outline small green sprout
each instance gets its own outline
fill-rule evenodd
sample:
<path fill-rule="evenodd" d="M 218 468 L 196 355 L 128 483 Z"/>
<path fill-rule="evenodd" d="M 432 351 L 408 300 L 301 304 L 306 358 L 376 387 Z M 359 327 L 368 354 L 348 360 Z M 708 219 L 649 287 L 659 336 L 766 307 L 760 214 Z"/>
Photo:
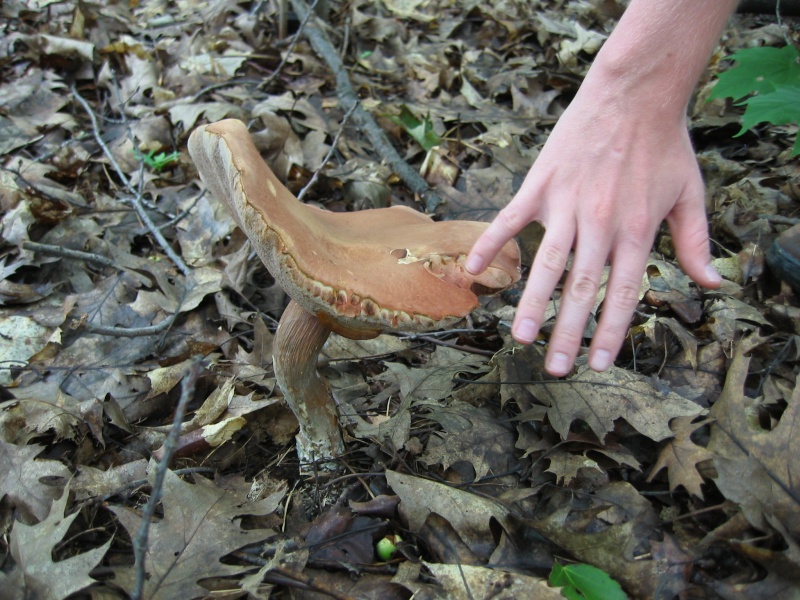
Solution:
<path fill-rule="evenodd" d="M 420 120 L 406 105 L 402 105 L 400 116 L 390 115 L 389 119 L 397 125 L 401 127 L 414 139 L 415 139 L 426 152 L 436 146 L 441 145 L 441 139 L 435 131 L 429 115 Z"/>
<path fill-rule="evenodd" d="M 166 167 L 178 161 L 180 157 L 180 152 L 176 151 L 170 153 L 162 152 L 156 154 L 154 150 L 151 150 L 145 154 L 142 153 L 136 149 L 136 152 L 140 160 L 152 170 L 155 172 L 159 172 Z"/>

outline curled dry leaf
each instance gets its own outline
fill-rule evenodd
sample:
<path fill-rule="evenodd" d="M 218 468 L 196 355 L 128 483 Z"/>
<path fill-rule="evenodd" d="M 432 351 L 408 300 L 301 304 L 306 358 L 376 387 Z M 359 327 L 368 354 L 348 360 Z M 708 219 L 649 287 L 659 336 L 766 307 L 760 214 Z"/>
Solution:
<path fill-rule="evenodd" d="M 66 534 L 75 519 L 80 515 L 77 511 L 67 516 L 66 511 L 70 495 L 68 486 L 63 491 L 61 498 L 53 503 L 46 518 L 38 525 L 28 525 L 18 522 L 14 524 L 10 538 L 10 551 L 16 565 L 10 574 L 0 579 L 0 583 L 4 583 L 4 592 L 14 589 L 21 594 L 17 597 L 36 598 L 44 600 L 59 600 L 88 587 L 97 582 L 89 574 L 101 561 L 112 543 L 111 539 L 101 546 L 62 560 L 53 560 L 53 554 L 63 541 Z"/>
<path fill-rule="evenodd" d="M 765 429 L 752 415 L 756 400 L 745 395 L 745 385 L 749 374 L 750 352 L 764 341 L 754 336 L 742 341 L 737 346 L 722 393 L 711 411 L 717 422 L 712 424 L 709 448 L 714 454 L 714 462 L 718 475 L 715 481 L 719 490 L 726 498 L 739 504 L 745 516 L 752 525 L 766 532 L 769 528 L 768 518 L 774 518 L 793 536 L 800 536 L 800 462 L 792 458 L 800 455 L 800 385 L 796 385 L 792 396 L 778 423 L 770 430 Z"/>

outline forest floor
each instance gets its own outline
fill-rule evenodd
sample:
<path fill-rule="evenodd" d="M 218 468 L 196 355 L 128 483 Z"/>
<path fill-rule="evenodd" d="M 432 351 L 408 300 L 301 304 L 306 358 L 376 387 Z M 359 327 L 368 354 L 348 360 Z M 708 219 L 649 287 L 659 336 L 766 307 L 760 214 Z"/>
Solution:
<path fill-rule="evenodd" d="M 736 139 L 742 110 L 708 96 L 717 75 L 738 48 L 798 42 L 798 21 L 773 15 L 735 15 L 703 78 L 690 111 L 690 129 L 704 175 L 716 265 L 726 279 L 718 291 L 699 290 L 678 268 L 666 227 L 656 240 L 627 342 L 614 367 L 601 375 L 587 369 L 584 357 L 565 379 L 548 378 L 541 365 L 552 320 L 532 347 L 516 346 L 508 332 L 521 286 L 488 300 L 458 329 L 424 335 L 384 335 L 363 342 L 332 336 L 319 369 L 336 394 L 348 449 L 329 473 L 297 462 L 295 418 L 284 404 L 272 370 L 270 344 L 286 299 L 221 204 L 205 191 L 185 146 L 195 126 L 229 117 L 243 120 L 276 174 L 296 195 L 312 181 L 304 200 L 337 212 L 403 204 L 443 219 L 489 220 L 512 196 L 622 11 L 617 1 L 405 0 L 322 2 L 314 19 L 302 24 L 290 10 L 284 32 L 277 1 L 71 2 L 9 0 L 2 4 L 0 63 L 0 456 L 1 598 L 127 597 L 162 598 L 561 598 L 546 582 L 554 564 L 589 564 L 609 574 L 633 598 L 800 598 L 800 413 L 800 299 L 765 267 L 763 254 L 778 234 L 800 218 L 800 164 L 789 155 L 797 127 L 759 127 Z M 331 41 L 361 102 L 414 173 L 421 173 L 433 192 L 416 191 L 346 116 L 332 70 L 305 38 L 315 28 Z M 181 397 L 189 404 L 168 470 L 157 468 Z M 386 562 L 376 556 L 376 542 L 398 534 L 396 554 Z M 519 239 L 528 266 L 540 231 L 530 226 Z M 602 293 L 585 334 L 587 348 L 602 305 Z"/>

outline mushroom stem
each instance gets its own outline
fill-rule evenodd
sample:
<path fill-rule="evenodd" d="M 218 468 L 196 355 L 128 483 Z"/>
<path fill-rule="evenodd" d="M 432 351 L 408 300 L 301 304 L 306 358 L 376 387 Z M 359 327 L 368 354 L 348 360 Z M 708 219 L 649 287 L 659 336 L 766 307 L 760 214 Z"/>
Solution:
<path fill-rule="evenodd" d="M 342 454 L 345 448 L 340 431 L 335 404 L 328 386 L 317 374 L 317 361 L 319 353 L 332 331 L 292 299 L 283 313 L 273 343 L 273 366 L 277 381 L 287 402 L 299 421 L 300 429 L 296 439 L 298 454 L 301 463 L 328 460 Z"/>

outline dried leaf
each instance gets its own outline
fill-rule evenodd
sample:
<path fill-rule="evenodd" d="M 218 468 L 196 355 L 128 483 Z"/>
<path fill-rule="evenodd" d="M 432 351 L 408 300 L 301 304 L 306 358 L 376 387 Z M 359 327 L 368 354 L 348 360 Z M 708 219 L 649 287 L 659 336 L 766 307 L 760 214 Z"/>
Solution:
<path fill-rule="evenodd" d="M 713 419 L 706 419 L 693 424 L 694 417 L 679 417 L 670 422 L 670 429 L 674 432 L 675 437 L 667 441 L 662 448 L 657 462 L 653 467 L 647 481 L 650 482 L 660 470 L 667 467 L 671 491 L 681 484 L 690 493 L 699 498 L 703 498 L 701 486 L 704 480 L 697 468 L 697 464 L 710 459 L 715 455 L 707 449 L 694 443 L 691 439 L 691 434 L 698 429 L 710 423 Z"/>
<path fill-rule="evenodd" d="M 62 541 L 72 523 L 78 515 L 77 511 L 67 517 L 65 510 L 70 495 L 67 487 L 59 500 L 53 503 L 45 520 L 37 525 L 27 525 L 19 522 L 15 523 L 11 535 L 10 550 L 17 567 L 11 574 L 11 579 L 18 584 L 17 591 L 21 593 L 22 597 L 60 600 L 95 583 L 89 572 L 100 563 L 111 544 L 111 539 L 101 547 L 58 561 L 53 561 L 53 552 Z"/>
<path fill-rule="evenodd" d="M 425 365 L 411 368 L 401 363 L 391 362 L 386 363 L 388 371 L 379 377 L 381 380 L 399 384 L 401 392 L 404 396 L 422 400 L 441 400 L 450 396 L 454 388 L 453 377 L 461 373 L 470 373 L 475 374 L 486 370 L 485 361 L 478 356 L 446 347 L 437 346 L 436 350 Z"/>
<path fill-rule="evenodd" d="M 722 393 L 712 409 L 712 415 L 718 420 L 712 424 L 709 448 L 715 455 L 714 460 L 718 475 L 715 485 L 726 498 L 739 504 L 748 521 L 757 528 L 765 531 L 769 529 L 768 518 L 776 518 L 792 536 L 800 536 L 800 462 L 791 458 L 800 455 L 800 385 L 796 385 L 792 396 L 778 423 L 770 430 L 764 429 L 754 415 L 756 400 L 745 395 L 745 385 L 749 374 L 750 352 L 763 341 L 757 337 L 750 337 L 737 346 Z"/>
<path fill-rule="evenodd" d="M 145 558 L 145 568 L 148 574 L 145 584 L 145 597 L 153 599 L 204 596 L 209 591 L 197 584 L 199 579 L 237 574 L 246 571 L 246 567 L 223 564 L 220 558 L 244 545 L 259 542 L 273 533 L 268 530 L 243 530 L 235 524 L 240 516 L 250 514 L 264 515 L 274 511 L 286 490 L 279 492 L 259 502 L 251 503 L 243 496 L 231 493 L 202 477 L 197 477 L 194 485 L 185 482 L 168 470 L 164 483 L 162 500 L 164 507 L 164 518 L 151 524 L 148 548 Z M 136 535 L 142 518 L 128 507 L 110 506 L 111 509 L 132 537 Z M 133 568 L 117 568 L 117 580 L 128 589 L 133 580 Z"/>
<path fill-rule="evenodd" d="M 491 598 L 495 600 L 515 600 L 519 598 L 535 598 L 539 600 L 563 600 L 560 587 L 550 587 L 546 579 L 486 567 L 456 564 L 441 564 L 425 562 L 425 564 L 444 590 L 448 598 L 458 599 L 463 598 Z"/>
<path fill-rule="evenodd" d="M 495 519 L 505 526 L 509 511 L 499 502 L 429 480 L 387 470 L 386 475 L 390 488 L 402 499 L 398 509 L 411 531 L 419 531 L 429 515 L 434 512 L 445 518 L 474 553 L 481 555 L 482 551 L 493 537 L 490 527 L 491 521 Z"/>
<path fill-rule="evenodd" d="M 463 403 L 455 403 L 446 407 L 430 409 L 429 418 L 440 423 L 445 429 L 444 433 L 437 434 L 430 439 L 425 452 L 420 458 L 426 465 L 441 464 L 443 468 L 447 469 L 456 462 L 465 461 L 473 465 L 476 479 L 480 479 L 489 473 L 500 473 L 509 472 L 517 461 L 514 455 L 514 434 L 509 424 L 497 418 L 493 411 L 485 407 L 476 407 Z"/>
<path fill-rule="evenodd" d="M 604 470 L 600 468 L 597 462 L 582 454 L 575 454 L 561 450 L 547 454 L 549 465 L 546 471 L 556 475 L 556 484 L 569 486 L 578 475 L 579 470 L 584 469 L 590 469 L 603 474 Z"/>
<path fill-rule="evenodd" d="M 59 494 L 61 488 L 48 485 L 41 482 L 42 478 L 57 478 L 65 480 L 70 476 L 69 470 L 57 460 L 36 460 L 36 456 L 43 451 L 44 447 L 39 445 L 19 446 L 0 440 L 0 464 L 4 465 L 0 473 L 0 497 L 8 495 L 14 503 L 17 509 L 28 519 L 44 520 L 47 516 L 52 502 Z"/>
<path fill-rule="evenodd" d="M 575 375 L 565 380 L 541 382 L 528 388 L 538 399 L 549 404 L 548 417 L 555 430 L 566 440 L 572 422 L 579 419 L 585 421 L 600 440 L 604 439 L 606 434 L 613 429 L 615 420 L 621 418 L 625 420 L 642 434 L 656 441 L 660 441 L 673 435 L 668 425 L 671 418 L 686 416 L 694 416 L 703 412 L 703 408 L 670 390 L 660 390 L 655 387 L 652 380 L 632 372 L 614 367 L 603 373 L 593 371 L 587 367 L 581 367 Z"/>
<path fill-rule="evenodd" d="M 638 558 L 633 554 L 636 548 L 649 550 L 649 540 L 658 523 L 658 519 L 651 505 L 627 482 L 616 482 L 606 486 L 592 496 L 593 511 L 580 510 L 577 514 L 598 515 L 590 520 L 579 517 L 574 524 L 570 518 L 572 501 L 565 502 L 549 517 L 531 522 L 532 527 L 557 545 L 569 551 L 579 560 L 599 567 L 621 583 L 626 590 L 637 597 L 652 597 L 660 582 L 659 575 L 669 573 L 671 565 L 668 558 L 650 560 Z"/>

